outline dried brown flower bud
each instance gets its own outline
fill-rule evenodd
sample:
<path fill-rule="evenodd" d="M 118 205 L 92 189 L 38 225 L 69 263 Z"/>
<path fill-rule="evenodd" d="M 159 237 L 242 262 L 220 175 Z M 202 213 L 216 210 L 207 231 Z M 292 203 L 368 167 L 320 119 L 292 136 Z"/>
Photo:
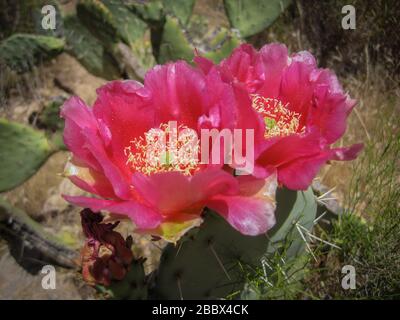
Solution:
<path fill-rule="evenodd" d="M 91 285 L 97 284 L 101 284 L 106 286 L 110 285 L 112 280 L 122 280 L 129 270 L 133 257 L 131 249 L 132 239 L 129 235 L 125 241 L 120 233 L 113 231 L 120 222 L 112 223 L 102 223 L 104 216 L 100 213 L 95 213 L 89 209 L 85 209 L 81 211 L 81 218 L 83 231 L 87 239 L 81 253 L 83 279 Z"/>

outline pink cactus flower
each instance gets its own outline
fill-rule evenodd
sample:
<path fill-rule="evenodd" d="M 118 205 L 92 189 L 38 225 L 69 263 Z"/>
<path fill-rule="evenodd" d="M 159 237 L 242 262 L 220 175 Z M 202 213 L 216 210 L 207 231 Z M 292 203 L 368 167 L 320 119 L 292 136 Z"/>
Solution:
<path fill-rule="evenodd" d="M 256 145 L 261 151 L 257 152 L 256 165 L 253 174 L 258 177 L 277 172 L 279 183 L 291 189 L 298 190 L 304 190 L 309 186 L 323 164 L 330 160 L 350 160 L 355 159 L 362 148 L 362 143 L 343 148 L 335 148 L 330 146 L 345 134 L 347 119 L 356 102 L 345 94 L 337 78 L 330 70 L 317 68 L 315 59 L 309 52 L 303 51 L 289 56 L 286 46 L 281 44 L 267 44 L 258 51 L 250 45 L 244 44 L 239 47 L 226 59 L 216 66 L 211 61 L 199 56 L 194 59 L 197 64 L 204 74 L 215 73 L 217 69 L 222 79 L 238 90 L 245 90 L 248 96 L 248 102 L 243 101 L 235 105 L 248 110 L 248 104 L 252 105 L 259 118 L 264 124 L 263 135 L 256 135 Z"/>
<path fill-rule="evenodd" d="M 145 156 L 151 143 L 157 144 L 157 134 L 161 132 L 171 135 L 167 125 L 170 121 L 177 121 L 177 131 L 189 137 L 193 132 L 199 135 L 202 128 L 218 128 L 230 118 L 230 123 L 238 127 L 252 126 L 250 118 L 243 115 L 249 110 L 234 105 L 240 102 L 235 96 L 234 89 L 219 78 L 219 73 L 205 74 L 183 62 L 154 67 L 147 74 L 143 85 L 135 81 L 113 81 L 97 90 L 98 97 L 93 106 L 89 107 L 77 97 L 70 98 L 62 107 L 61 116 L 65 119 L 64 142 L 73 155 L 66 167 L 65 174 L 74 184 L 96 197 L 64 195 L 67 201 L 95 212 L 102 210 L 130 218 L 139 231 L 159 236 L 174 243 L 189 229 L 202 223 L 201 213 L 206 206 L 214 209 L 242 234 L 253 235 L 264 233 L 274 225 L 276 177 L 272 176 L 267 179 L 261 179 L 249 176 L 236 178 L 222 165 L 201 164 L 197 160 L 182 162 L 167 146 L 166 153 L 157 155 L 165 158 L 163 163 Z M 186 143 L 180 140 L 178 149 Z"/>

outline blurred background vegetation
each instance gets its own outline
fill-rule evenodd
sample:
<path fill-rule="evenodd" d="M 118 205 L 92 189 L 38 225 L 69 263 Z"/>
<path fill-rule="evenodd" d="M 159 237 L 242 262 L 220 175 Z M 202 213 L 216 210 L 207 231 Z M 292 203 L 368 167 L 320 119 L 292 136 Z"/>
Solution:
<path fill-rule="evenodd" d="M 195 49 L 217 63 L 241 42 L 248 42 L 259 48 L 267 42 L 284 42 L 291 52 L 308 49 L 316 56 L 320 66 L 333 69 L 350 95 L 358 100 L 358 105 L 350 117 L 346 135 L 337 145 L 346 145 L 362 141 L 366 147 L 360 158 L 351 163 L 332 163 L 325 167 L 314 183 L 323 215 L 311 235 L 305 235 L 309 244 L 309 254 L 290 265 L 285 264 L 279 254 L 266 263 L 272 271 L 268 281 L 264 278 L 262 265 L 256 276 L 249 274 L 248 286 L 231 297 L 266 299 L 285 298 L 319 299 L 374 298 L 400 298 L 400 216 L 399 212 L 400 168 L 399 96 L 400 54 L 400 2 L 395 0 L 291 0 L 148 0 L 0 0 L 0 175 L 0 298 L 90 298 L 97 295 L 81 281 L 76 271 L 70 269 L 82 240 L 78 209 L 69 205 L 59 196 L 63 193 L 81 195 L 81 191 L 60 176 L 68 156 L 60 138 L 63 125 L 58 116 L 60 105 L 71 95 L 79 95 L 90 105 L 95 99 L 95 89 L 109 80 L 124 78 L 142 80 L 146 71 L 156 64 L 181 59 L 191 62 Z M 49 261 L 59 265 L 61 289 L 55 293 L 37 291 L 39 267 Z M 147 256 L 146 272 L 150 272 L 159 259 L 161 243 L 154 243 L 149 238 L 136 236 L 134 249 L 137 256 Z M 355 265 L 357 272 L 357 286 L 355 290 L 344 290 L 341 286 L 341 267 L 347 264 Z M 343 5 L 352 4 L 356 10 L 356 30 L 344 30 L 341 25 Z M 49 4 L 56 8 L 56 30 L 42 29 L 42 7 Z M 129 228 L 119 230 L 126 236 Z M 247 275 L 246 265 L 242 272 Z"/>

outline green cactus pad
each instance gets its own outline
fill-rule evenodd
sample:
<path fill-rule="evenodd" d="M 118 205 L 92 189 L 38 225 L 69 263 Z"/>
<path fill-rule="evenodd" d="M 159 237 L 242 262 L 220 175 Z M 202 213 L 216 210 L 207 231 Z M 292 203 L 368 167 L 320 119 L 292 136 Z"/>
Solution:
<path fill-rule="evenodd" d="M 139 18 L 134 12 L 132 5 L 125 4 L 122 0 L 83 0 L 77 4 L 77 15 L 79 19 L 98 40 L 102 43 L 103 49 L 98 46 L 96 53 L 97 58 L 96 67 L 97 72 L 103 66 L 105 73 L 109 74 L 108 78 L 116 78 L 111 71 L 117 68 L 120 74 L 126 74 L 130 77 L 135 79 L 142 80 L 144 71 L 151 67 L 156 63 L 152 53 L 150 38 L 150 30 L 146 23 Z M 85 44 L 81 44 L 79 48 L 81 50 L 86 51 L 93 47 L 91 44 L 98 41 L 95 38 Z M 91 59 L 87 58 L 86 65 L 91 65 Z M 102 77 L 104 72 L 100 72 Z M 93 65 L 89 66 L 93 69 Z"/>
<path fill-rule="evenodd" d="M 242 37 L 247 37 L 255 34 L 263 30 L 273 23 L 288 6 L 291 2 L 291 0 L 224 0 L 225 11 L 232 27 L 239 30 Z"/>
<path fill-rule="evenodd" d="M 82 0 L 77 3 L 76 9 L 77 15 L 80 21 L 106 46 L 108 46 L 121 40 L 117 28 L 117 24 L 114 17 L 109 9 L 102 1 L 96 0 Z"/>
<path fill-rule="evenodd" d="M 194 51 L 192 47 L 186 37 L 184 31 L 181 27 L 178 20 L 173 17 L 167 17 L 163 32 L 160 46 L 159 50 L 158 63 L 165 63 L 169 61 L 173 61 L 181 59 L 188 61 L 192 60 Z"/>
<path fill-rule="evenodd" d="M 11 189 L 22 183 L 34 174 L 52 153 L 57 151 L 57 147 L 52 145 L 47 139 L 43 133 L 39 131 L 24 125 L 8 121 L 4 119 L 0 119 L 0 143 L 1 147 L 0 156 L 0 193 Z"/>
<path fill-rule="evenodd" d="M 235 31 L 226 28 L 217 26 L 215 27 L 210 27 L 211 24 L 208 18 L 200 15 L 193 15 L 187 28 L 187 32 L 190 38 L 190 41 L 193 47 L 197 49 L 199 53 L 212 60 L 216 63 L 219 63 L 222 59 L 227 57 L 232 51 L 236 47 L 242 42 Z"/>
<path fill-rule="evenodd" d="M 183 29 L 177 18 L 168 16 L 166 22 L 161 42 L 158 61 L 161 63 L 182 59 L 191 62 L 194 56 L 195 48 L 201 54 L 217 63 L 230 54 L 233 49 L 239 45 L 241 41 L 234 32 L 225 28 L 214 28 L 210 29 L 207 19 L 201 16 L 193 15 L 186 29 Z"/>
<path fill-rule="evenodd" d="M 110 53 L 104 48 L 100 41 L 96 39 L 88 29 L 83 25 L 80 22 L 76 16 L 67 16 L 64 21 L 65 37 L 67 45 L 66 46 L 66 50 L 78 59 L 78 60 L 88 71 L 97 76 L 105 78 L 108 80 L 116 79 L 120 77 L 120 73 L 117 66 L 117 63 Z"/>
<path fill-rule="evenodd" d="M 215 213 L 208 212 L 204 222 L 201 226 L 189 234 L 175 246 L 169 244 L 163 252 L 159 268 L 156 274 L 154 287 L 151 293 L 153 298 L 162 299 L 197 299 L 224 298 L 233 292 L 242 289 L 245 283 L 244 275 L 239 264 L 256 267 L 260 266 L 262 258 L 272 254 L 280 248 L 280 241 L 290 241 L 289 249 L 285 251 L 287 261 L 299 255 L 303 250 L 305 244 L 297 230 L 296 223 L 300 224 L 306 228 L 310 229 L 315 218 L 317 205 L 311 188 L 305 192 L 298 192 L 279 189 L 277 197 L 277 209 L 276 213 L 277 221 L 275 227 L 266 234 L 255 237 L 242 235 L 231 227 L 225 220 Z"/>
<path fill-rule="evenodd" d="M 2 228 L 7 227 L 3 230 L 5 234 L 10 233 L 11 236 L 23 240 L 24 244 L 23 245 L 28 248 L 34 248 L 34 251 L 38 251 L 43 257 L 54 263 L 55 261 L 58 265 L 70 268 L 75 268 L 78 255 L 76 251 L 60 236 L 55 236 L 47 232 L 42 225 L 31 218 L 25 211 L 13 206 L 2 197 L 0 197 L 0 225 Z M 25 258 L 21 251 L 21 259 L 25 259 Z M 29 259 L 29 252 L 26 258 Z M 45 260 L 40 260 L 44 262 Z"/>
<path fill-rule="evenodd" d="M 142 2 L 138 1 L 133 2 L 130 7 L 133 11 L 145 21 L 150 22 L 160 21 L 162 19 L 163 15 L 163 8 L 162 1 L 160 0 L 151 0 L 149 1 Z"/>
<path fill-rule="evenodd" d="M 217 34 L 211 44 L 213 49 L 205 53 L 204 56 L 209 59 L 216 63 L 218 63 L 229 55 L 236 47 L 240 45 L 241 41 L 233 32 L 222 27 L 221 30 Z"/>
<path fill-rule="evenodd" d="M 120 0 L 103 0 L 104 5 L 108 8 L 113 18 L 114 26 L 116 29 L 118 34 L 123 41 L 130 46 L 134 45 L 135 41 L 141 39 L 148 28 L 146 23 L 144 22 L 137 16 Z"/>
<path fill-rule="evenodd" d="M 147 29 L 147 25 L 137 16 L 120 0 L 105 0 L 101 1 L 97 0 L 81 0 L 77 6 L 77 16 L 88 29 L 97 37 L 102 41 L 105 46 L 111 46 L 121 40 L 130 46 L 135 43 L 135 41 L 141 38 Z"/>
<path fill-rule="evenodd" d="M 195 4 L 195 0 L 163 0 L 162 2 L 164 7 L 164 11 L 168 14 L 175 16 L 179 20 L 182 25 L 186 25 L 189 21 L 189 19 L 191 15 Z"/>
<path fill-rule="evenodd" d="M 30 71 L 34 65 L 51 58 L 61 53 L 64 47 L 64 41 L 57 38 L 46 36 L 26 34 L 14 34 L 0 43 L 0 65 L 2 64 L 6 66 L 11 70 L 20 73 Z"/>
<path fill-rule="evenodd" d="M 283 244 L 291 243 L 285 250 L 288 257 L 296 257 L 303 252 L 305 244 L 301 236 L 296 227 L 295 223 L 309 230 L 312 230 L 317 213 L 317 202 L 311 187 L 306 192 L 297 192 L 289 190 L 285 190 L 279 189 L 276 196 L 277 205 L 276 216 L 277 221 L 275 226 L 269 231 L 269 242 L 267 250 L 267 254 L 272 254 Z"/>

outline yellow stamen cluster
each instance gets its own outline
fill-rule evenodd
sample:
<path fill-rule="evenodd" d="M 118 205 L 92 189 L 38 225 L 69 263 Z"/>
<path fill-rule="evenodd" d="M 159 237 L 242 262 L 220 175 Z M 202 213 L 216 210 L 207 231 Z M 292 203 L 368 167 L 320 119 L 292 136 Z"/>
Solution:
<path fill-rule="evenodd" d="M 305 128 L 304 127 L 300 128 L 300 122 L 301 114 L 293 111 L 288 108 L 288 104 L 283 104 L 279 99 L 271 98 L 266 98 L 256 94 L 252 94 L 252 105 L 254 109 L 258 112 L 264 117 L 265 125 L 265 131 L 264 135 L 265 139 L 277 136 L 286 136 L 295 133 L 303 132 Z"/>
<path fill-rule="evenodd" d="M 142 136 L 131 141 L 129 146 L 124 148 L 124 153 L 127 158 L 126 164 L 134 171 L 143 173 L 147 175 L 160 172 L 177 171 L 187 175 L 191 175 L 199 169 L 199 153 L 200 147 L 196 132 L 184 126 L 170 128 L 170 124 L 161 124 L 159 128 L 152 128 Z"/>

